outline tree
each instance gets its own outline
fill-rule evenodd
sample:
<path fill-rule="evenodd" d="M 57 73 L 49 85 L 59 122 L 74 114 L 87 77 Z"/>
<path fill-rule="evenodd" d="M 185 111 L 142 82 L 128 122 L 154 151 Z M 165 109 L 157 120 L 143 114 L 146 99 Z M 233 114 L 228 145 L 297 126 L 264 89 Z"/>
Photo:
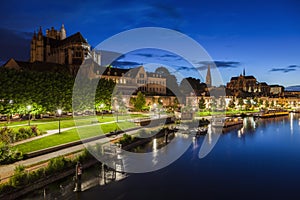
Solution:
<path fill-rule="evenodd" d="M 251 106 L 252 106 L 251 101 L 252 100 L 248 99 L 246 101 L 246 110 L 250 110 Z"/>
<path fill-rule="evenodd" d="M 263 100 L 261 98 L 258 103 L 258 105 L 260 108 L 263 104 Z"/>
<path fill-rule="evenodd" d="M 236 105 L 235 104 L 234 100 L 230 100 L 229 103 L 228 107 L 232 109 L 235 108 Z"/>
<path fill-rule="evenodd" d="M 240 107 L 240 109 L 241 111 L 244 104 L 244 100 L 241 98 L 239 98 L 238 100 L 238 104 Z"/>
<path fill-rule="evenodd" d="M 265 103 L 265 108 L 268 108 L 269 106 L 270 105 L 268 100 L 266 100 Z"/>
<path fill-rule="evenodd" d="M 211 100 L 210 107 L 211 105 L 211 110 L 214 111 L 216 109 L 217 105 L 217 100 L 213 97 Z"/>
<path fill-rule="evenodd" d="M 198 106 L 200 110 L 204 110 L 206 107 L 205 98 L 204 100 L 203 96 L 199 99 Z"/>
<path fill-rule="evenodd" d="M 146 99 L 143 93 L 139 91 L 137 94 L 137 96 L 133 103 L 134 107 L 135 110 L 138 111 L 143 111 L 141 110 L 145 107 L 146 101 Z"/>
<path fill-rule="evenodd" d="M 195 95 L 200 95 L 205 92 L 206 88 L 206 84 L 205 83 L 201 83 L 200 79 L 193 78 L 191 77 L 187 77 L 189 78 L 184 78 L 181 82 L 179 87 L 182 94 L 187 95 L 188 95 L 189 97 L 190 93 L 195 93 Z"/>
<path fill-rule="evenodd" d="M 220 101 L 219 108 L 221 109 L 225 109 L 226 107 L 226 103 L 225 98 L 223 95 L 221 98 L 220 96 Z"/>
<path fill-rule="evenodd" d="M 274 106 L 274 101 L 272 99 L 271 103 L 270 107 L 271 106 L 272 109 Z"/>

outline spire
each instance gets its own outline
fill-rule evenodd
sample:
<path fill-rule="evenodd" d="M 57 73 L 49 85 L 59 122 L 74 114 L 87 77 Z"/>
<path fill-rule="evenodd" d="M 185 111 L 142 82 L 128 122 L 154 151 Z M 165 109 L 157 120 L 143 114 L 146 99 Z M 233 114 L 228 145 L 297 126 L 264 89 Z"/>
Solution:
<path fill-rule="evenodd" d="M 40 26 L 38 34 L 42 34 L 42 27 Z"/>
<path fill-rule="evenodd" d="M 207 87 L 211 87 L 212 83 L 211 76 L 210 68 L 210 64 L 208 64 L 207 72 L 206 79 L 206 83 Z"/>
<path fill-rule="evenodd" d="M 42 27 L 40 26 L 38 33 L 38 40 L 42 40 L 42 35 L 43 37 L 42 31 Z"/>
<path fill-rule="evenodd" d="M 245 76 L 245 67 L 243 70 L 243 76 Z"/>
<path fill-rule="evenodd" d="M 36 39 L 36 31 L 34 29 L 33 39 Z"/>
<path fill-rule="evenodd" d="M 60 30 L 60 39 L 62 40 L 66 38 L 66 31 L 63 23 Z"/>

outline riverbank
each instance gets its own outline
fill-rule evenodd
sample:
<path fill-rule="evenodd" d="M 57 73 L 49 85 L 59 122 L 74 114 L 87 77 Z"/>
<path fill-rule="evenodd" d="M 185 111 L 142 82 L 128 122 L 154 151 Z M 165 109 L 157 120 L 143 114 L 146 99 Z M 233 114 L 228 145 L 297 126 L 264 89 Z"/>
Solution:
<path fill-rule="evenodd" d="M 71 175 L 74 174 L 74 163 L 73 166 L 68 165 L 67 164 L 65 169 L 61 169 L 53 174 L 45 176 L 45 169 L 43 175 L 44 173 L 43 178 L 33 181 L 27 181 L 31 184 L 22 185 L 24 186 L 18 185 L 18 187 L 17 187 L 6 185 L 4 189 L 2 188 L 1 192 L 0 199 L 7 199 L 5 200 L 14 199 L 20 197 L 34 190 L 44 187 L 44 186 L 61 179 Z M 174 133 L 174 130 L 172 130 L 167 128 L 163 128 L 154 135 L 152 137 L 139 139 L 134 141 L 133 143 L 125 144 L 123 147 L 124 150 L 129 150 L 137 147 L 151 141 L 153 138 L 160 137 Z M 97 163 L 99 162 L 91 156 L 86 157 L 90 159 L 85 161 L 83 164 L 84 169 L 92 166 Z M 29 177 L 34 176 L 35 172 L 31 172 L 30 176 L 27 172 L 27 177 Z M 119 138 L 119 140 L 114 140 L 115 144 L 117 142 L 121 142 L 122 138 Z M 12 178 L 9 182 L 9 184 L 12 184 Z M 141 133 L 138 134 L 145 134 L 145 132 Z M 16 174 L 12 177 L 13 179 L 16 175 Z M 40 171 L 40 169 L 36 171 Z M 77 160 L 74 161 L 77 162 Z M 51 159 L 50 162 L 51 164 Z"/>

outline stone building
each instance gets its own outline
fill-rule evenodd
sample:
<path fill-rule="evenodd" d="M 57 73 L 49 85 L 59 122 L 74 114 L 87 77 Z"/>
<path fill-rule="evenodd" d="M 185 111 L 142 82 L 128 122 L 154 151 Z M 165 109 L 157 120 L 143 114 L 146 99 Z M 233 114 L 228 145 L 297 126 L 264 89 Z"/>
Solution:
<path fill-rule="evenodd" d="M 70 65 L 80 65 L 87 56 L 91 55 L 91 51 L 90 46 L 88 43 L 79 32 L 67 37 L 66 32 L 63 24 L 59 31 L 54 29 L 54 27 L 46 30 L 46 35 L 43 34 L 41 26 L 37 34 L 36 35 L 35 31 L 31 42 L 30 57 L 30 62 L 44 62 L 61 64 Z M 99 60 L 98 58 L 94 60 Z"/>
<path fill-rule="evenodd" d="M 72 35 L 67 37 L 66 32 L 64 25 L 63 24 L 59 30 L 55 30 L 54 27 L 46 30 L 46 34 L 44 34 L 40 26 L 38 33 L 34 32 L 31 42 L 30 53 L 30 57 L 29 61 L 19 61 L 12 59 L 8 60 L 4 65 L 4 67 L 19 70 L 27 70 L 43 72 L 44 71 L 63 73 L 67 73 L 75 76 L 79 68 L 83 62 L 87 58 L 92 58 L 96 64 L 101 65 L 101 53 L 94 51 L 92 51 L 90 46 L 84 37 L 78 32 Z"/>
<path fill-rule="evenodd" d="M 227 83 L 226 89 L 230 91 L 233 96 L 238 96 L 242 97 L 251 96 L 268 96 L 270 92 L 270 87 L 265 82 L 259 83 L 255 77 L 253 76 L 246 76 L 245 73 L 245 69 L 241 75 L 236 77 L 232 77 L 229 83 Z"/>
<path fill-rule="evenodd" d="M 166 77 L 156 73 L 152 72 L 146 72 L 144 67 L 140 65 L 140 67 L 129 69 L 114 68 L 106 67 L 100 67 L 96 70 L 95 74 L 100 78 L 104 78 L 108 80 L 112 80 L 116 83 L 116 87 L 122 94 L 127 95 L 135 94 L 138 90 L 149 95 L 166 95 Z"/>

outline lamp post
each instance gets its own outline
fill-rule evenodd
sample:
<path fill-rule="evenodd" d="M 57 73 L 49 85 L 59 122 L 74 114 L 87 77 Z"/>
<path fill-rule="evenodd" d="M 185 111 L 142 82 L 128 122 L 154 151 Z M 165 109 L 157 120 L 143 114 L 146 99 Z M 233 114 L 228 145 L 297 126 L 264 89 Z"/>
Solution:
<path fill-rule="evenodd" d="M 196 109 L 194 106 L 192 109 L 193 110 L 192 115 L 192 120 L 195 116 L 195 113 Z"/>
<path fill-rule="evenodd" d="M 60 117 L 62 113 L 62 110 L 60 109 L 57 110 L 58 115 L 59 129 L 59 135 L 61 133 L 60 122 Z"/>
<path fill-rule="evenodd" d="M 29 116 L 28 117 L 28 126 L 30 126 L 30 115 L 31 105 L 28 105 L 27 108 Z"/>
<path fill-rule="evenodd" d="M 154 119 L 156 115 L 157 104 L 155 102 L 153 105 L 154 109 L 153 108 L 154 115 Z"/>
<path fill-rule="evenodd" d="M 102 117 L 103 120 L 103 111 L 104 105 L 103 102 L 100 106 Z"/>
<path fill-rule="evenodd" d="M 116 121 L 118 122 L 118 117 L 119 105 L 117 105 L 116 108 L 116 117 L 117 117 Z"/>

